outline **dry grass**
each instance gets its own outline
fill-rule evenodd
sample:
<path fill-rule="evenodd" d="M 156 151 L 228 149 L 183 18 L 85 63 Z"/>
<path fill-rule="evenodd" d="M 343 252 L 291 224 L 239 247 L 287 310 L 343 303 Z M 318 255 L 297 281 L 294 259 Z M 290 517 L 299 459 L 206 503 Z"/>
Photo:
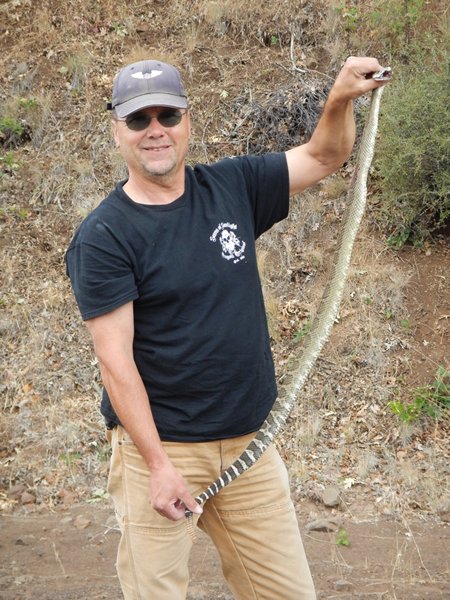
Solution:
<path fill-rule="evenodd" d="M 27 14 L 32 4 L 24 0 L 0 5 L 1 26 L 11 31 L 1 42 L 2 114 L 25 120 L 32 133 L 30 142 L 12 149 L 15 166 L 0 176 L 1 273 L 0 332 L 2 344 L 1 371 L 1 485 L 4 495 L 11 485 L 22 481 L 35 494 L 40 506 L 53 506 L 61 501 L 61 490 L 68 489 L 80 497 L 89 498 L 93 488 L 105 486 L 107 453 L 98 408 L 100 381 L 87 332 L 82 325 L 64 271 L 64 252 L 74 229 L 108 192 L 113 182 L 126 176 L 123 165 L 111 141 L 110 126 L 104 105 L 109 98 L 113 75 L 124 63 L 151 56 L 179 64 L 190 92 L 194 133 L 189 161 L 209 161 L 253 148 L 281 150 L 314 126 L 330 78 L 312 72 L 300 75 L 296 68 L 333 73 L 348 52 L 345 41 L 337 34 L 336 14 L 327 3 L 283 2 L 273 4 L 178 0 L 169 6 L 156 3 L 69 0 L 65 3 L 50 0 L 37 8 L 31 21 Z M 359 237 L 338 324 L 279 442 L 300 495 L 314 498 L 325 485 L 349 479 L 362 482 L 391 510 L 409 511 L 411 497 L 427 512 L 438 510 L 444 503 L 442 432 L 419 425 L 405 436 L 385 404 L 413 367 L 407 346 L 414 344 L 413 332 L 400 324 L 409 316 L 404 294 L 411 273 L 366 227 Z M 258 241 L 258 254 L 277 369 L 280 378 L 293 353 L 298 353 L 326 281 L 345 202 L 348 175 L 345 171 L 294 201 L 290 217 Z M 286 101 L 294 108 L 306 100 L 312 98 L 311 110 L 300 115 L 292 132 L 287 130 L 285 118 L 269 121 Z M 426 474 L 414 461 L 419 441 L 424 462 L 435 469 Z M 401 447 L 406 448 L 404 461 L 396 455 Z M 6 510 L 14 504 L 5 500 Z"/>

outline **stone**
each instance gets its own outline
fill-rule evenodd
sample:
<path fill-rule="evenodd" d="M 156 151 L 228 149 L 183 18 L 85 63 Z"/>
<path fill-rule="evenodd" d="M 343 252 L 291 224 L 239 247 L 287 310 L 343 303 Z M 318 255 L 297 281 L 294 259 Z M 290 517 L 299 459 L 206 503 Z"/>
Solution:
<path fill-rule="evenodd" d="M 328 519 L 318 519 L 313 521 L 306 524 L 305 529 L 308 531 L 335 532 L 339 530 L 339 523 L 336 521 Z"/>
<path fill-rule="evenodd" d="M 75 500 L 75 496 L 74 493 L 70 491 L 63 488 L 59 491 L 58 496 L 64 505 L 69 506 L 73 504 Z"/>
<path fill-rule="evenodd" d="M 25 491 L 20 495 L 20 500 L 21 504 L 25 505 L 32 504 L 36 503 L 36 497 L 31 493 L 27 491 Z"/>
<path fill-rule="evenodd" d="M 77 529 L 84 529 L 88 527 L 91 523 L 91 521 L 87 518 L 82 515 L 78 515 L 75 520 L 74 524 Z"/>
<path fill-rule="evenodd" d="M 332 486 L 328 486 L 324 491 L 322 497 L 323 502 L 325 506 L 330 507 L 338 507 L 341 503 L 341 493 L 338 487 Z"/>
<path fill-rule="evenodd" d="M 339 580 L 334 583 L 335 590 L 339 591 L 350 591 L 353 587 L 352 583 L 346 580 Z"/>
<path fill-rule="evenodd" d="M 19 501 L 22 495 L 26 490 L 26 489 L 25 485 L 21 484 L 16 484 L 12 486 L 11 486 L 7 492 L 7 496 L 12 499 L 15 500 Z"/>

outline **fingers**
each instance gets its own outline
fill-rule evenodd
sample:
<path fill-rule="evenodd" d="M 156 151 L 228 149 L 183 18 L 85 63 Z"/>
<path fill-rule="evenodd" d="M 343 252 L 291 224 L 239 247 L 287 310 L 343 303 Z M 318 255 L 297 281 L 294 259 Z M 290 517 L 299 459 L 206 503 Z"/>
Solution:
<path fill-rule="evenodd" d="M 151 506 L 155 510 L 162 516 L 174 521 L 180 520 L 185 517 L 186 511 L 200 515 L 203 511 L 201 507 L 196 501 L 194 497 L 188 491 L 186 483 L 180 473 L 176 471 L 171 463 L 168 463 L 163 470 L 154 470 L 150 478 L 150 491 L 149 498 Z"/>
<path fill-rule="evenodd" d="M 188 494 L 187 494 L 181 499 L 180 499 L 184 505 L 185 508 L 191 512 L 199 515 L 203 513 L 203 508 L 197 502 L 193 497 Z"/>
<path fill-rule="evenodd" d="M 188 512 L 200 515 L 203 511 L 202 507 L 198 504 L 194 498 L 187 493 L 183 498 L 176 499 L 160 505 L 153 503 L 152 507 L 162 516 L 171 520 L 176 521 L 185 517 Z"/>
<path fill-rule="evenodd" d="M 347 68 L 357 75 L 366 78 L 366 76 L 379 71 L 383 69 L 383 68 L 375 57 L 359 57 L 351 56 L 347 58 L 344 64 L 344 69 Z"/>
<path fill-rule="evenodd" d="M 358 57 L 350 56 L 345 62 L 335 81 L 333 92 L 337 98 L 344 101 L 354 99 L 381 86 L 386 84 L 390 77 L 390 70 L 383 67 L 376 58 L 370 57 Z M 381 79 L 373 78 L 374 74 L 378 75 L 381 71 L 386 77 Z"/>
<path fill-rule="evenodd" d="M 170 520 L 175 521 L 179 520 L 185 516 L 185 511 L 184 504 L 178 499 L 174 500 L 171 500 L 167 502 L 155 502 L 151 503 L 153 509 L 157 512 L 162 516 Z"/>

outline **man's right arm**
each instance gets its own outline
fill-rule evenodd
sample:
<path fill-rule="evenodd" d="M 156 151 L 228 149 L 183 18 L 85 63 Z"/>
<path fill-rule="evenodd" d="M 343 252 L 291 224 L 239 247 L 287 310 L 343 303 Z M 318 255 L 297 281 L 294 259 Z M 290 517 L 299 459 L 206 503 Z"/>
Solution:
<path fill-rule="evenodd" d="M 150 481 L 150 502 L 153 508 L 162 515 L 172 520 L 177 520 L 185 516 L 185 507 L 194 512 L 201 512 L 200 508 L 188 491 L 184 479 L 171 463 L 161 443 L 153 418 L 147 392 L 136 366 L 133 355 L 134 322 L 133 317 L 133 303 L 130 302 L 106 314 L 87 320 L 86 324 L 92 336 L 95 352 L 99 361 L 102 378 L 114 409 L 123 426 L 132 439 L 146 463 L 151 474 Z"/>

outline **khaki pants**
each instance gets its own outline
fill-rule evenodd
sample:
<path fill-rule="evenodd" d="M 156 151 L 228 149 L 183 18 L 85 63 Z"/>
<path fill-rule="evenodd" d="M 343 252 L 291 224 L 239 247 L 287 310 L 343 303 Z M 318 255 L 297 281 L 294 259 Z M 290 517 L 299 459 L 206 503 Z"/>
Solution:
<path fill-rule="evenodd" d="M 204 505 L 204 511 L 200 518 L 194 516 L 198 526 L 210 536 L 220 555 L 224 576 L 236 600 L 314 600 L 316 596 L 299 531 L 295 512 L 291 499 L 286 469 L 276 449 L 272 445 L 256 464 Z M 148 505 L 149 472 L 135 446 L 123 428 L 117 427 L 112 432 L 111 440 L 113 449 L 108 486 L 115 508 L 122 535 L 118 548 L 117 571 L 125 600 L 185 600 L 189 577 L 188 568 L 189 554 L 193 543 L 184 520 L 173 522 L 159 515 Z M 187 481 L 191 494 L 195 496 L 205 489 L 242 451 L 253 436 L 249 435 L 226 440 L 200 443 L 184 443 L 164 442 L 164 446 L 171 460 Z"/>

